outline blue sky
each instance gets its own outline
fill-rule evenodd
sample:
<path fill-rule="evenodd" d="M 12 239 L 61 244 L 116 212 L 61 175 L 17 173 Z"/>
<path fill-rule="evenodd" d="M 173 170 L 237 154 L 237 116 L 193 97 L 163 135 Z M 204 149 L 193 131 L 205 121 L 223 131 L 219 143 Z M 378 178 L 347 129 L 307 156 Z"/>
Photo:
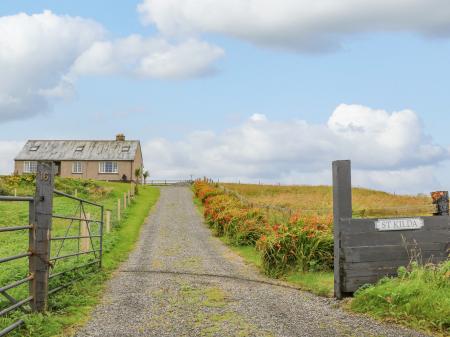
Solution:
<path fill-rule="evenodd" d="M 14 1 L 0 2 L 0 17 L 14 16 L 22 12 L 30 16 L 50 9 L 53 16 L 79 17 L 93 20 L 106 30 L 99 40 L 112 42 L 138 33 L 142 38 L 162 38 L 175 45 L 192 38 L 222 50 L 186 75 L 154 75 L 154 69 L 142 76 L 131 76 L 122 70 L 99 74 L 91 70 L 80 71 L 71 81 L 70 94 L 44 99 L 48 106 L 35 113 L 32 105 L 13 113 L 0 105 L 0 138 L 5 148 L 0 167 L 3 171 L 10 169 L 11 156 L 22 141 L 31 138 L 89 138 L 109 139 L 121 131 L 131 138 L 140 139 L 145 147 L 146 165 L 157 177 L 185 176 L 190 172 L 231 179 L 279 181 L 289 183 L 327 182 L 326 171 L 336 152 L 321 155 L 323 167 L 306 167 L 283 157 L 228 156 L 219 150 L 229 146 L 225 139 L 241 130 L 264 132 L 260 127 L 250 127 L 256 122 L 249 119 L 256 114 L 265 116 L 263 123 L 274 123 L 269 129 L 301 120 L 312 126 L 326 127 L 330 117 L 340 104 L 353 105 L 382 110 L 389 114 L 407 109 L 412 110 L 422 123 L 420 133 L 411 132 L 410 137 L 423 137 L 421 145 L 433 144 L 441 149 L 442 160 L 431 155 L 418 159 L 413 155 L 417 147 L 403 144 L 405 151 L 411 151 L 411 158 L 404 158 L 401 149 L 390 155 L 399 156 L 395 162 L 383 167 L 366 167 L 359 156 L 354 157 L 357 168 L 379 176 L 375 179 L 360 179 L 360 184 L 388 190 L 391 177 L 382 183 L 383 174 L 402 176 L 402 171 L 413 176 L 404 184 L 396 185 L 395 189 L 411 193 L 446 187 L 450 182 L 445 173 L 450 143 L 447 130 L 450 123 L 448 89 L 450 85 L 450 22 L 444 20 L 432 33 L 420 31 L 434 22 L 421 22 L 398 29 L 390 29 L 391 22 L 380 14 L 372 20 L 378 24 L 365 26 L 360 24 L 341 30 L 338 41 L 342 46 L 336 50 L 309 50 L 309 41 L 321 39 L 321 32 L 301 25 L 293 28 L 292 39 L 287 42 L 283 39 L 284 28 L 243 26 L 240 32 L 198 21 L 191 7 L 179 21 L 175 14 L 177 6 L 186 5 L 190 0 L 169 0 L 173 7 L 158 5 L 161 0 L 146 0 L 146 12 L 138 14 L 137 7 L 142 1 L 111 2 L 107 1 Z M 193 33 L 174 34 L 169 30 L 171 16 L 175 22 L 184 22 Z M 223 166 L 230 166 L 227 160 L 239 161 L 240 167 L 229 171 L 207 163 L 216 159 Z M 199 145 L 191 137 L 201 131 L 209 133 L 212 138 Z M 216 147 L 214 153 L 194 161 L 199 151 L 208 152 L 208 141 Z M 433 178 L 409 187 L 410 181 L 420 180 L 433 171 Z M 262 139 L 284 146 L 281 132 L 277 138 Z M 352 158 L 352 146 L 339 154 Z M 58 69 L 49 81 L 54 81 L 66 68 Z M 303 151 L 291 153 L 304 163 Z M 308 42 L 296 42 L 296 35 L 305 36 Z M 2 36 L 4 44 L 12 43 L 12 37 Z M 287 17 L 286 21 L 300 22 L 303 18 Z M 179 147 L 184 149 L 184 161 L 178 156 Z M 145 15 L 151 16 L 153 21 L 144 25 Z M 57 43 L 48 53 L 59 53 Z M 383 148 L 377 148 L 375 155 L 383 156 Z M 0 63 L 0 75 L 8 64 Z M 160 17 L 156 14 L 162 6 L 165 11 Z M 311 178 L 317 170 L 324 171 L 321 175 Z M 19 36 L 27 43 L 27 32 Z M 279 167 L 279 174 L 272 172 L 274 166 Z M 6 151 L 8 142 L 16 146 Z M 410 0 L 417 5 L 425 1 Z M 398 14 L 398 21 L 403 22 L 402 14 Z M 33 64 L 33 53 L 28 56 Z M 176 62 L 185 62 L 182 56 Z M 223 11 L 224 21 L 228 11 Z M 413 170 L 422 172 L 415 176 Z"/>

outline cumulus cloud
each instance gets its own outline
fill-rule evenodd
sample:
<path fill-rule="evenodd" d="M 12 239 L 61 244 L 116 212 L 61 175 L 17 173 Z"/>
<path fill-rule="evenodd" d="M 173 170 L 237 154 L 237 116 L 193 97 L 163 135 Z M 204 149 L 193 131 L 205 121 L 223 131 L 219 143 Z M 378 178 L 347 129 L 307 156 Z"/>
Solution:
<path fill-rule="evenodd" d="M 105 35 L 102 27 L 93 21 L 77 17 L 61 16 L 55 15 L 48 10 L 40 14 L 28 15 L 23 13 L 15 15 L 0 17 L 0 115 L 1 121 L 28 117 L 46 110 L 48 106 L 47 95 L 59 96 L 63 93 L 55 88 L 69 86 L 68 79 L 63 76 L 79 55 L 95 41 Z"/>
<path fill-rule="evenodd" d="M 110 40 L 105 28 L 95 21 L 82 18 L 55 14 L 50 11 L 31 15 L 23 13 L 0 17 L 0 122 L 16 119 L 27 118 L 47 111 L 54 98 L 67 98 L 73 94 L 78 76 L 92 74 L 96 75 L 115 74 L 163 79 L 184 78 L 206 75 L 214 70 L 212 63 L 224 53 L 220 48 L 191 39 L 177 44 L 173 44 L 161 38 L 151 38 L 134 35 L 120 39 Z"/>
<path fill-rule="evenodd" d="M 214 71 L 213 62 L 224 54 L 223 50 L 210 44 L 192 39 L 187 40 L 176 45 L 171 44 L 166 40 L 159 38 L 145 38 L 139 35 L 133 35 L 126 38 L 113 41 L 103 41 L 95 43 L 76 60 L 72 70 L 77 74 L 120 74 L 151 78 L 174 79 L 187 78 L 207 74 Z"/>
<path fill-rule="evenodd" d="M 448 37 L 450 33 L 450 3 L 446 0 L 338 0 L 277 0 L 144 0 L 138 7 L 143 23 L 156 25 L 162 33 L 172 35 L 189 35 L 204 32 L 219 33 L 249 41 L 256 44 L 294 49 L 309 52 L 326 51 L 338 48 L 342 39 L 352 35 L 367 32 L 411 32 L 434 37 Z"/>
<path fill-rule="evenodd" d="M 14 169 L 14 157 L 19 153 L 25 142 L 21 141 L 0 141 L 0 174 L 9 174 L 13 173 Z"/>
<path fill-rule="evenodd" d="M 426 133 L 418 115 L 410 109 L 391 113 L 358 105 L 340 105 L 333 111 L 326 125 L 314 125 L 301 120 L 289 121 L 270 121 L 263 115 L 254 115 L 245 123 L 218 134 L 210 131 L 198 131 L 191 134 L 184 140 L 171 142 L 165 139 L 154 139 L 143 145 L 144 157 L 153 177 L 170 178 L 184 178 L 190 175 L 215 177 L 235 181 L 240 180 L 254 182 L 260 181 L 270 182 L 315 184 L 322 183 L 330 183 L 330 168 L 332 160 L 343 159 L 352 159 L 355 172 L 355 184 L 385 189 L 389 189 L 395 186 L 397 191 L 421 191 L 432 183 L 434 187 L 438 183 L 432 172 L 433 166 L 450 158 L 448 149 L 435 144 Z"/>

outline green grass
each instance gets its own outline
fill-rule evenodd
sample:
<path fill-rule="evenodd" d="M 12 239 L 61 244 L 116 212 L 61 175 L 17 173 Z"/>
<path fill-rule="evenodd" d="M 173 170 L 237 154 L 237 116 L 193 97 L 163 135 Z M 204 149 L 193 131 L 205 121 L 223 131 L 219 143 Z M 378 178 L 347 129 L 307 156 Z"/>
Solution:
<path fill-rule="evenodd" d="M 156 202 L 159 196 L 159 190 L 151 187 L 141 187 L 139 193 L 128 208 L 123 212 L 122 220 L 119 224 L 113 211 L 113 231 L 104 237 L 103 269 L 94 273 L 71 275 L 63 280 L 52 280 L 51 287 L 55 287 L 67 281 L 71 277 L 87 276 L 81 281 L 76 283 L 68 289 L 51 296 L 49 302 L 49 312 L 43 315 L 32 314 L 24 316 L 20 311 L 16 312 L 10 317 L 0 319 L 0 328 L 5 327 L 18 318 L 24 318 L 26 322 L 26 328 L 14 332 L 9 336 L 69 336 L 73 328 L 84 322 L 88 317 L 94 305 L 98 303 L 103 291 L 105 282 L 122 261 L 126 260 L 139 236 L 140 229 L 151 208 Z M 84 193 L 107 208 L 115 210 L 118 198 L 123 198 L 123 193 L 129 190 L 130 185 L 121 183 L 95 182 L 95 187 L 85 191 L 81 189 L 79 193 Z M 25 203 L 10 203 L 0 202 L 0 226 L 6 226 L 17 225 L 26 223 L 28 215 Z M 1 233 L 0 238 L 0 256 L 10 256 L 16 253 L 26 251 L 27 243 L 27 233 Z M 27 272 L 27 265 L 26 260 L 21 260 L 0 265 L 0 285 L 5 285 L 24 277 Z M 54 207 L 55 213 L 73 215 L 76 206 L 69 200 L 65 198 L 55 198 Z M 65 270 L 90 258 L 86 256 L 80 259 L 74 258 L 57 265 L 54 271 Z M 67 222 L 54 221 L 52 235 L 63 235 L 67 226 Z M 25 298 L 28 293 L 26 284 L 9 293 L 18 298 Z M 77 249 L 75 242 L 64 246 L 62 253 L 70 253 Z M 88 207 L 86 211 L 91 213 L 93 218 L 98 216 L 93 208 Z M 0 300 L 0 308 L 7 306 L 6 302 Z M 78 234 L 78 229 L 74 228 L 69 234 Z M 52 245 L 52 257 L 58 247 Z M 72 180 L 67 183 L 73 185 Z"/>
<path fill-rule="evenodd" d="M 307 272 L 295 271 L 297 272 L 292 272 L 283 278 L 288 282 L 296 285 L 303 290 L 309 291 L 317 295 L 327 297 L 333 297 L 334 293 L 334 276 L 333 272 Z"/>
<path fill-rule="evenodd" d="M 399 277 L 382 279 L 378 284 L 360 288 L 349 305 L 352 310 L 361 313 L 366 313 L 376 317 L 396 322 L 417 329 L 434 332 L 446 336 L 450 336 L 450 260 L 438 266 L 429 265 L 421 266 L 414 264 L 407 269 L 399 268 Z"/>

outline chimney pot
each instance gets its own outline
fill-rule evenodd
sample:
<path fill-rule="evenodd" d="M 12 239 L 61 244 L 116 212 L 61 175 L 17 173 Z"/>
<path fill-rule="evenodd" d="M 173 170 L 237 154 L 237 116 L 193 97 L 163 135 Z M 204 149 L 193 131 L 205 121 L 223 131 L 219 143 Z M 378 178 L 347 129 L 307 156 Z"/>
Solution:
<path fill-rule="evenodd" d="M 125 141 L 125 135 L 123 134 L 117 134 L 116 137 L 116 141 Z"/>

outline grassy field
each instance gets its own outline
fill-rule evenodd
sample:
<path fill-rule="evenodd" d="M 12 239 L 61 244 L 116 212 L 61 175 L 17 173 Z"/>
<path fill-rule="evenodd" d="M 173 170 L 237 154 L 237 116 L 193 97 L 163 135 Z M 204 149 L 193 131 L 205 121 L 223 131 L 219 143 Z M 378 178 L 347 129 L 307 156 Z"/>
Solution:
<path fill-rule="evenodd" d="M 155 203 L 159 195 L 159 190 L 151 187 L 140 187 L 139 193 L 134 199 L 132 203 L 123 213 L 119 224 L 113 211 L 113 231 L 104 237 L 104 246 L 103 267 L 102 271 L 88 274 L 88 270 L 62 278 L 51 279 L 50 290 L 74 278 L 85 276 L 86 278 L 67 289 L 51 296 L 49 303 L 50 312 L 44 315 L 25 315 L 26 328 L 11 334 L 11 336 L 60 336 L 69 334 L 73 327 L 83 322 L 101 295 L 105 281 L 120 262 L 125 260 L 137 239 L 142 225 L 150 209 Z M 123 193 L 131 189 L 129 184 L 85 181 L 66 179 L 57 179 L 56 188 L 65 192 L 73 194 L 76 188 L 78 196 L 103 204 L 106 209 L 116 210 L 117 205 L 117 198 L 123 198 Z M 27 203 L 11 202 L 0 202 L 0 226 L 13 226 L 26 224 L 28 217 Z M 9 256 L 27 251 L 28 241 L 27 232 L 0 233 L 0 257 Z M 0 285 L 6 285 L 23 278 L 27 275 L 27 260 L 23 259 L 6 263 L 0 265 Z M 17 182 L 10 182 L 11 178 L 0 178 L 0 186 L 5 194 L 11 194 L 15 187 L 18 195 L 31 195 L 34 189 L 32 181 L 25 178 Z M 74 216 L 79 213 L 77 203 L 67 198 L 55 197 L 54 202 L 54 213 Z M 73 224 L 72 228 L 67 231 L 70 221 L 55 219 L 53 223 L 52 236 L 78 235 L 78 223 Z M 72 258 L 58 262 L 51 273 L 65 270 L 93 259 L 92 255 Z M 61 247 L 61 242 L 57 241 L 52 242 L 51 251 L 54 257 L 61 248 L 60 255 L 64 255 L 77 252 L 78 246 L 77 240 L 68 241 Z M 20 299 L 25 298 L 28 293 L 27 284 L 8 292 L 13 296 Z M 0 319 L 0 329 L 24 315 L 19 310 L 10 317 Z M 95 207 L 87 206 L 85 211 L 90 213 L 92 218 L 99 218 L 99 212 Z M 10 305 L 1 297 L 0 302 L 0 309 Z M 100 228 L 93 226 L 93 232 L 97 234 Z M 93 245 L 97 246 L 99 242 L 94 240 Z"/>
<path fill-rule="evenodd" d="M 228 189 L 236 192 L 249 201 L 257 205 L 263 206 L 267 205 L 285 207 L 301 213 L 323 215 L 332 214 L 332 187 L 328 186 L 287 186 L 265 185 L 237 184 L 221 184 Z M 397 195 L 391 194 L 384 192 L 360 188 L 353 188 L 353 211 L 355 216 L 367 217 L 413 215 L 431 215 L 434 209 L 429 196 L 419 196 Z"/>

